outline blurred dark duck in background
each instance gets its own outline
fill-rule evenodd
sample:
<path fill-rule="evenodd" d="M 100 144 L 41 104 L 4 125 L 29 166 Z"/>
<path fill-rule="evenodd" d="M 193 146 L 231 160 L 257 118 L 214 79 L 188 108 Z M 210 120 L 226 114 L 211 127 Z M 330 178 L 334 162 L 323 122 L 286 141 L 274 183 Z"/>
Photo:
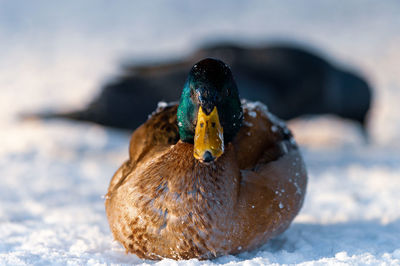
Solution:
<path fill-rule="evenodd" d="M 172 62 L 124 67 L 125 73 L 110 83 L 104 86 L 100 94 L 85 109 L 66 113 L 43 113 L 36 116 L 43 118 L 66 118 L 93 122 L 107 126 L 133 130 L 143 123 L 159 101 L 175 101 L 179 97 L 180 89 L 185 82 L 187 71 L 193 64 L 202 58 L 210 57 L 220 59 L 230 65 L 236 81 L 241 90 L 241 97 L 250 100 L 263 102 L 268 106 L 269 110 L 281 118 L 287 120 L 305 115 L 332 114 L 361 123 L 365 134 L 366 116 L 371 104 L 371 89 L 368 83 L 360 76 L 349 71 L 338 68 L 320 56 L 306 49 L 285 45 L 279 45 L 253 48 L 249 47 L 243 47 L 230 43 L 221 43 L 216 45 L 208 46 L 198 50 L 186 58 Z"/>

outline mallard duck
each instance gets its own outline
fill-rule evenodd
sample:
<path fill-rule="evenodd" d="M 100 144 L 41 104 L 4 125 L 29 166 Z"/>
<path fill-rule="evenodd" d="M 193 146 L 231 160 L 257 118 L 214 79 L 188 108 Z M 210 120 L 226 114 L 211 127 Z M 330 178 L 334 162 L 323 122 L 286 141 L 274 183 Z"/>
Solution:
<path fill-rule="evenodd" d="M 170 258 L 175 259 L 208 259 L 227 254 L 233 254 L 254 249 L 285 230 L 300 210 L 306 192 L 307 174 L 301 155 L 292 135 L 283 122 L 268 112 L 266 106 L 261 103 L 241 101 L 230 68 L 220 60 L 207 58 L 194 65 L 190 71 L 179 102 L 159 107 L 144 124 L 134 131 L 130 141 L 129 158 L 114 175 L 110 183 L 105 203 L 106 211 L 112 233 L 127 251 L 135 254 L 141 258 L 152 259 Z"/>
<path fill-rule="evenodd" d="M 267 104 L 270 111 L 284 120 L 295 118 L 303 115 L 332 114 L 359 122 L 364 128 L 366 124 L 366 115 L 370 107 L 371 99 L 371 89 L 363 76 L 334 65 L 314 51 L 290 45 L 281 45 L 257 47 L 243 47 L 235 43 L 221 43 L 216 45 L 206 46 L 184 58 L 170 62 L 157 62 L 152 65 L 141 65 L 125 67 L 123 74 L 105 85 L 100 93 L 85 109 L 61 114 L 44 113 L 38 116 L 46 118 L 59 117 L 89 121 L 109 126 L 134 130 L 146 120 L 148 115 L 159 101 L 174 101 L 179 97 L 181 88 L 185 81 L 188 69 L 199 60 L 206 57 L 216 57 L 221 59 L 230 66 L 235 76 L 235 80 L 241 90 L 241 96 L 247 99 L 260 101 Z"/>

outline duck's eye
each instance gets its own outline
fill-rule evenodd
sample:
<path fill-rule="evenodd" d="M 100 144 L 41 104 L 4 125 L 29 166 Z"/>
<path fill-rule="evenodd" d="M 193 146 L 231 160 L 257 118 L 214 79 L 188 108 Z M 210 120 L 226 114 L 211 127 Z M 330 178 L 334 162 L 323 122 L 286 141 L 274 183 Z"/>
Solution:
<path fill-rule="evenodd" d="M 200 127 L 203 128 L 204 127 L 204 123 L 202 123 L 204 122 L 200 123 Z"/>
<path fill-rule="evenodd" d="M 216 123 L 214 122 L 212 122 L 211 125 L 214 129 L 216 125 Z"/>

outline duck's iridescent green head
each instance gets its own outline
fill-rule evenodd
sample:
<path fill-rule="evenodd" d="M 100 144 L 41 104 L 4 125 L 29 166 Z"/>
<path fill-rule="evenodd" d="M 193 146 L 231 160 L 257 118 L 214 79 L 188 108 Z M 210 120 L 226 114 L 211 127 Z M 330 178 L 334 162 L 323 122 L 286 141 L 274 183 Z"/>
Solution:
<path fill-rule="evenodd" d="M 189 74 L 182 93 L 178 109 L 177 116 L 180 138 L 184 142 L 194 143 L 194 157 L 199 160 L 205 162 L 209 162 L 214 160 L 224 153 L 224 144 L 231 142 L 241 127 L 243 118 L 243 113 L 237 87 L 229 67 L 226 64 L 219 60 L 207 58 L 199 62 L 193 66 Z"/>

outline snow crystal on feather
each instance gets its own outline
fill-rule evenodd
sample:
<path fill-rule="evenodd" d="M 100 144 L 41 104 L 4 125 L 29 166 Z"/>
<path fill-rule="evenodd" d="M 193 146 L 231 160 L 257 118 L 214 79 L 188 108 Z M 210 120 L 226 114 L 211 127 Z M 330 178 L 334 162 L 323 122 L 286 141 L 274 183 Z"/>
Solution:
<path fill-rule="evenodd" d="M 243 110 L 247 112 L 251 117 L 255 118 L 257 114 L 256 110 L 257 111 L 263 116 L 267 118 L 272 122 L 271 131 L 273 132 L 277 132 L 279 128 L 279 127 L 283 129 L 285 133 L 289 133 L 289 131 L 286 126 L 286 123 L 271 113 L 269 111 L 267 106 L 261 102 L 257 101 L 254 102 L 244 99 L 241 100 Z M 248 126 L 245 121 L 244 125 Z"/>
<path fill-rule="evenodd" d="M 156 107 L 155 111 L 154 111 L 150 114 L 148 115 L 148 119 L 149 119 L 156 114 L 157 114 L 164 110 L 165 108 L 173 106 L 179 103 L 177 101 L 171 102 L 167 102 L 169 103 L 162 101 L 161 101 L 157 103 L 157 107 Z"/>

